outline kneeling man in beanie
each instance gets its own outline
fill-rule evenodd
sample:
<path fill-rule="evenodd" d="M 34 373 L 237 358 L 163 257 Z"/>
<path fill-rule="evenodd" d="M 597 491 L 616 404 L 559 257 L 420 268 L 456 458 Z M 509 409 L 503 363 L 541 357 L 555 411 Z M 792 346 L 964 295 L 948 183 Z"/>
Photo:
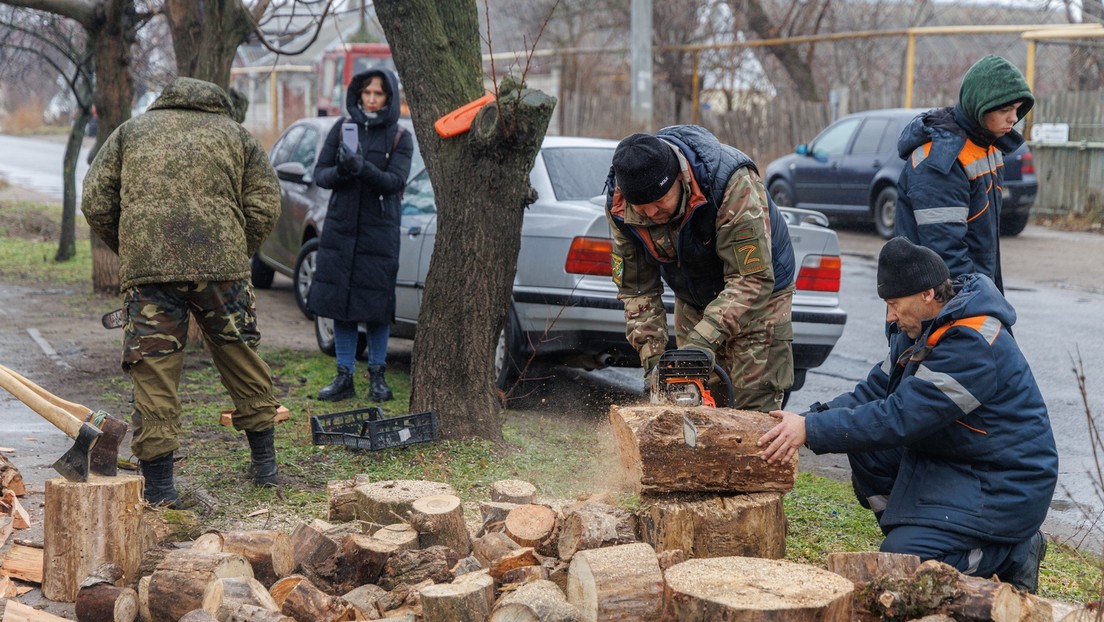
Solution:
<path fill-rule="evenodd" d="M 880 550 L 946 562 L 968 575 L 999 578 L 1031 592 L 1036 592 L 1039 564 L 1045 553 L 1045 536 L 1040 532 L 1057 480 L 1058 457 L 1046 406 L 1030 368 L 1009 330 L 1017 314 L 986 275 L 972 274 L 951 281 L 945 263 L 932 251 L 897 236 L 882 247 L 877 268 L 877 291 L 887 304 L 891 346 L 887 358 L 850 392 L 813 406 L 804 414 L 780 411 L 770 413 L 781 422 L 758 440 L 766 461 L 789 460 L 802 444 L 816 453 L 847 453 L 851 467 L 853 486 L 861 504 L 873 511 L 886 537 Z"/>
<path fill-rule="evenodd" d="M 780 211 L 768 198 L 755 164 L 741 151 L 720 143 L 710 132 L 696 125 L 666 127 L 655 135 L 634 134 L 622 140 L 615 151 L 607 184 L 607 211 L 613 236 L 612 273 L 625 309 L 627 339 L 638 352 L 647 379 L 669 343 L 667 315 L 661 298 L 664 280 L 675 296 L 675 343 L 679 347 L 701 351 L 727 371 L 734 386 L 734 402 L 729 407 L 766 412 L 781 407 L 784 392 L 793 384 L 791 303 L 794 289 L 794 257 L 788 229 Z M 719 404 L 723 401 L 724 391 L 714 391 Z"/>

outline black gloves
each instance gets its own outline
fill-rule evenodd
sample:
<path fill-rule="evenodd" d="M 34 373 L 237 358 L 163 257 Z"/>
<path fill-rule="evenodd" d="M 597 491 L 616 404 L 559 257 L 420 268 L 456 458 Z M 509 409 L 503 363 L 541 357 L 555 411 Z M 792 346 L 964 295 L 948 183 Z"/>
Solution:
<path fill-rule="evenodd" d="M 339 173 L 346 175 L 359 176 L 364 165 L 364 160 L 362 156 L 350 150 L 346 145 L 342 144 L 339 148 L 337 154 L 337 165 Z"/>

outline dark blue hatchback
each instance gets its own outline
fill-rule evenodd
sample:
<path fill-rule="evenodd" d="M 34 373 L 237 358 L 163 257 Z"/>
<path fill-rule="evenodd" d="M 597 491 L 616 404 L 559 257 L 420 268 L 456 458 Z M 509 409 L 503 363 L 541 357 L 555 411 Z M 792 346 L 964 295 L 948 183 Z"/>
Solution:
<path fill-rule="evenodd" d="M 902 130 L 915 117 L 927 108 L 870 110 L 845 116 L 826 128 L 811 143 L 798 145 L 794 153 L 772 161 L 766 168 L 765 180 L 772 198 L 780 205 L 817 210 L 833 218 L 855 218 L 872 221 L 878 233 L 889 239 L 895 233 L 896 181 L 904 165 L 897 153 L 897 140 Z M 1004 158 L 1004 179 L 1001 231 L 1002 235 L 1018 235 L 1026 226 L 1037 191 L 1037 182 L 1030 152 L 1026 144 Z"/>

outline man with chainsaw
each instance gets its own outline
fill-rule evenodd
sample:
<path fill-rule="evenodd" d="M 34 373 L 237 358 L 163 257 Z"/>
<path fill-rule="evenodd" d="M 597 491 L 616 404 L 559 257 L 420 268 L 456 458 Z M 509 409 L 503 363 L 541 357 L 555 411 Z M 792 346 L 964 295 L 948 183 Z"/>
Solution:
<path fill-rule="evenodd" d="M 277 481 L 273 428 L 277 405 L 269 369 L 255 351 L 259 340 L 250 275 L 250 258 L 274 226 L 280 210 L 279 182 L 263 148 L 235 119 L 230 97 L 216 84 L 189 78 L 176 78 L 145 113 L 124 123 L 110 136 L 96 156 L 85 178 L 81 208 L 92 230 L 119 256 L 119 276 L 126 318 L 122 364 L 134 383 L 133 450 L 145 479 L 144 498 L 152 504 L 179 505 L 173 478 L 174 451 L 179 447 L 181 407 L 177 392 L 183 365 L 190 317 L 198 322 L 223 383 L 234 401 L 233 426 L 246 434 L 251 452 L 252 478 L 257 485 L 275 485 Z"/>
<path fill-rule="evenodd" d="M 852 483 L 860 503 L 873 511 L 886 537 L 880 550 L 947 562 L 965 574 L 997 577 L 1034 593 L 1047 542 L 1040 530 L 1056 486 L 1058 458 L 1047 409 L 1028 364 L 1009 330 L 1017 315 L 989 277 L 980 274 L 964 275 L 951 282 L 948 267 L 935 252 L 898 236 L 883 246 L 878 260 L 877 293 L 886 301 L 891 343 L 887 358 L 851 391 L 824 403 L 814 403 L 806 413 L 770 412 L 780 422 L 757 441 L 767 461 L 789 461 L 803 444 L 816 453 L 847 453 L 852 471 Z"/>
<path fill-rule="evenodd" d="M 793 383 L 791 303 L 794 289 L 794 256 L 787 226 L 777 207 L 768 198 L 755 164 L 743 152 L 721 143 L 703 127 L 689 125 L 666 127 L 655 135 L 634 134 L 621 141 L 615 151 L 607 184 L 607 212 L 613 236 L 612 273 L 625 309 L 627 341 L 638 351 L 648 384 L 654 383 L 654 369 L 669 343 L 667 314 L 661 298 L 664 281 L 675 295 L 675 342 L 678 348 L 703 353 L 711 370 L 715 360 L 727 372 L 733 384 L 734 402 L 729 407 L 767 412 L 780 407 L 785 392 Z"/>

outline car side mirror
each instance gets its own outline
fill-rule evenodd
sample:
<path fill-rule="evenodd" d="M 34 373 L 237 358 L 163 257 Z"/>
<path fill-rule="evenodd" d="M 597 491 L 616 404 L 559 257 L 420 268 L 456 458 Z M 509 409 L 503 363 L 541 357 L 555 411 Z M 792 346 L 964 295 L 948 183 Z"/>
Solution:
<path fill-rule="evenodd" d="M 796 154 L 804 156 L 810 155 L 808 145 L 803 143 L 796 146 L 795 151 Z"/>
<path fill-rule="evenodd" d="M 289 161 L 276 166 L 275 170 L 279 179 L 299 183 L 310 183 L 310 178 L 306 169 L 301 162 L 293 161 Z"/>

